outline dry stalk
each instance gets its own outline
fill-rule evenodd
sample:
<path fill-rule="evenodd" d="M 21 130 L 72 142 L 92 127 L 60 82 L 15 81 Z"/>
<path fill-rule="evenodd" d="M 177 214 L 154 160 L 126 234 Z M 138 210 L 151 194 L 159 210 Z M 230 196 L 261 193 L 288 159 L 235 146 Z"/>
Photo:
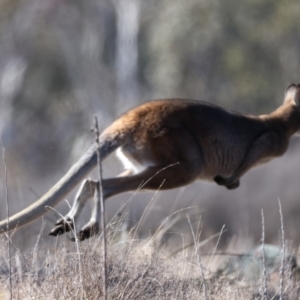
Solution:
<path fill-rule="evenodd" d="M 76 247 L 76 251 L 78 258 L 78 267 L 79 279 L 81 287 L 80 292 L 81 290 L 82 296 L 82 300 L 84 297 L 84 292 L 83 277 L 82 264 L 80 248 L 80 244 L 78 240 L 76 223 L 74 218 L 73 217 L 72 221 L 74 225 L 74 228 L 71 228 L 72 233 L 74 237 L 75 238 L 71 238 L 71 241 L 75 242 Z M 52 207 L 48 206 L 44 207 L 48 210 L 51 210 L 64 220 L 67 225 L 68 221 L 60 212 L 59 212 Z M 70 209 L 71 207 L 70 203 L 66 200 L 65 201 Z M 57 249 L 57 244 L 56 245 L 55 243 L 55 249 Z M 57 243 L 58 239 L 59 238 L 56 238 L 56 242 Z"/>
<path fill-rule="evenodd" d="M 144 210 L 142 215 L 136 227 L 133 235 L 133 238 L 134 240 L 137 234 L 137 232 L 144 217 L 151 204 L 156 197 L 158 193 L 163 185 L 165 181 L 166 180 L 163 180 L 159 187 L 155 192 L 153 196 L 148 204 Z"/>
<path fill-rule="evenodd" d="M 203 283 L 203 287 L 204 299 L 207 300 L 208 300 L 207 290 L 206 285 L 206 283 L 204 275 L 204 268 L 201 261 L 201 257 L 200 257 L 197 245 L 197 241 L 196 238 L 191 222 L 188 214 L 187 213 L 187 218 L 191 231 L 195 247 L 196 254 L 197 258 L 198 265 L 200 269 Z"/>
<path fill-rule="evenodd" d="M 262 226 L 262 236 L 261 240 L 262 246 L 262 250 L 263 268 L 263 293 L 262 298 L 265 300 L 267 299 L 267 273 L 266 269 L 265 252 L 264 246 L 265 244 L 265 225 L 263 209 L 261 210 Z"/>
<path fill-rule="evenodd" d="M 99 131 L 98 120 L 96 116 L 95 115 L 94 124 L 94 130 L 96 143 L 98 144 L 97 151 L 97 163 L 98 167 L 99 183 L 97 186 L 97 190 L 98 202 L 100 202 L 101 222 L 101 229 L 103 237 L 103 253 L 102 251 L 103 259 L 103 274 L 102 272 L 103 280 L 103 299 L 106 300 L 107 298 L 107 269 L 106 265 L 107 261 L 107 249 L 105 223 L 105 210 L 103 196 L 102 175 L 102 169 L 100 149 L 100 144 L 99 139 L 100 135 Z"/>
<path fill-rule="evenodd" d="M 279 212 L 280 216 L 281 232 L 281 248 L 282 246 L 281 253 L 281 258 L 280 277 L 280 300 L 283 300 L 284 284 L 284 268 L 285 250 L 285 241 L 284 230 L 283 219 L 282 208 L 281 203 L 279 198 L 278 197 Z"/>
<path fill-rule="evenodd" d="M 74 240 L 76 247 L 76 251 L 78 258 L 79 279 L 82 290 L 81 288 L 82 297 L 81 297 L 83 300 L 84 292 L 83 278 L 82 263 L 81 256 L 80 247 L 77 234 L 76 225 L 74 218 L 73 219 L 74 229 L 72 229 L 73 231 Z"/>
<path fill-rule="evenodd" d="M 216 250 L 218 246 L 220 240 L 225 228 L 225 223 L 222 227 L 220 232 L 218 238 L 217 242 L 215 246 L 212 254 L 207 265 L 207 269 L 209 268 L 211 261 L 214 256 L 214 255 L 216 252 Z"/>
<path fill-rule="evenodd" d="M 9 283 L 10 299 L 12 300 L 13 298 L 13 293 L 11 267 L 11 245 L 10 241 L 9 224 L 9 200 L 8 187 L 7 170 L 7 166 L 5 152 L 5 148 L 3 148 L 3 159 L 5 171 L 5 190 L 6 208 L 7 227 L 8 245 L 8 252 L 9 270 Z"/>

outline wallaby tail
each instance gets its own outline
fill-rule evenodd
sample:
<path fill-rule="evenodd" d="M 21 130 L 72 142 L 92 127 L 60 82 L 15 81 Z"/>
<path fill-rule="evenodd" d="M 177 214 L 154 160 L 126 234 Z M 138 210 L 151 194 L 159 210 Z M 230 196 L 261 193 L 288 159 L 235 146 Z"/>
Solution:
<path fill-rule="evenodd" d="M 53 207 L 59 203 L 80 181 L 84 179 L 87 174 L 97 165 L 97 150 L 98 144 L 94 143 L 80 159 L 76 164 L 72 166 L 65 176 L 58 181 L 47 193 L 35 202 L 20 212 L 10 217 L 8 222 L 4 220 L 0 222 L 0 234 L 14 229 L 18 227 L 21 227 L 31 222 L 46 213 L 47 211 L 46 207 Z M 102 161 L 112 152 L 122 145 L 122 140 L 117 137 L 111 138 L 107 135 L 100 135 L 100 156 Z"/>

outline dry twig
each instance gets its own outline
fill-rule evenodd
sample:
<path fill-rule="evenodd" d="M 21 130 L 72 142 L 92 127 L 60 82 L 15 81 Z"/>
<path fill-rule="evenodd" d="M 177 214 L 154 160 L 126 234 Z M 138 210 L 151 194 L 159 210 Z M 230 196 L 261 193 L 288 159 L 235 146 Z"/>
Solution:
<path fill-rule="evenodd" d="M 196 238 L 191 222 L 188 214 L 187 213 L 187 218 L 192 234 L 195 247 L 197 258 L 198 265 L 201 271 L 201 274 L 203 282 L 203 291 L 205 300 L 208 300 L 207 290 L 206 285 L 206 283 L 204 275 L 204 269 L 203 265 L 201 261 L 201 257 L 200 257 L 197 245 L 197 241 Z"/>
<path fill-rule="evenodd" d="M 263 297 L 261 297 L 265 300 L 267 299 L 267 273 L 266 268 L 265 251 L 264 247 L 265 243 L 265 226 L 263 210 L 261 210 L 262 226 L 262 236 L 261 241 L 262 245 L 262 249 L 263 267 Z"/>
<path fill-rule="evenodd" d="M 285 241 L 284 232 L 283 217 L 281 203 L 279 198 L 278 197 L 279 212 L 280 216 L 281 232 L 281 245 L 282 249 L 281 258 L 280 277 L 280 300 L 284 299 L 283 298 L 284 284 L 284 268 L 285 250 Z"/>
<path fill-rule="evenodd" d="M 12 278 L 11 269 L 11 248 L 9 228 L 9 202 L 8 187 L 7 170 L 7 166 L 5 152 L 5 148 L 3 148 L 3 159 L 5 171 L 5 190 L 6 208 L 7 227 L 8 245 L 8 252 L 9 270 L 9 283 L 10 299 L 12 300 L 13 298 Z"/>
<path fill-rule="evenodd" d="M 99 131 L 98 120 L 96 116 L 95 115 L 94 126 L 94 130 L 96 143 L 98 144 L 97 151 L 97 161 L 99 177 L 99 183 L 97 186 L 97 190 L 98 202 L 100 202 L 101 218 L 101 229 L 103 237 L 103 271 L 102 275 L 103 277 L 103 299 L 106 300 L 107 298 L 107 272 L 106 268 L 107 254 L 106 238 L 105 221 L 105 210 L 103 197 L 102 176 L 102 169 L 100 149 L 100 143 L 99 139 L 100 135 Z"/>

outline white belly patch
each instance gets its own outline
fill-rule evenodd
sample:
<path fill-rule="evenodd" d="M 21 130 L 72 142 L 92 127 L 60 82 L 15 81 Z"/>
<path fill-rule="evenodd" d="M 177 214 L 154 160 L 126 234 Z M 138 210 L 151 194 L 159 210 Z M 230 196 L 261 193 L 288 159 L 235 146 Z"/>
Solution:
<path fill-rule="evenodd" d="M 143 166 L 141 165 L 131 157 L 127 156 L 122 150 L 122 148 L 118 148 L 116 152 L 116 155 L 123 165 L 125 170 L 133 170 L 134 174 L 141 172 L 147 166 Z"/>

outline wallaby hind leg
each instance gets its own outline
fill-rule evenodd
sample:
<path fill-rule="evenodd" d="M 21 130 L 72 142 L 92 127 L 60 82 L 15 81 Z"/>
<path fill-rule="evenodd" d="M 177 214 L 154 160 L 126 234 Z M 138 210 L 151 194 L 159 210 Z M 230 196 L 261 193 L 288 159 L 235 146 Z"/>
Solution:
<path fill-rule="evenodd" d="M 82 183 L 75 197 L 73 205 L 68 214 L 58 220 L 55 224 L 56 226 L 50 231 L 49 235 L 57 236 L 70 231 L 73 230 L 81 212 L 87 201 L 92 198 L 93 199 L 92 214 L 90 221 L 84 226 L 87 227 L 94 228 L 95 234 L 98 229 L 98 218 L 100 214 L 100 204 L 98 200 L 97 188 L 98 182 L 90 179 L 85 179 Z M 131 170 L 126 170 L 117 176 L 128 176 L 134 172 Z M 84 228 L 81 230 L 84 232 Z"/>
<path fill-rule="evenodd" d="M 78 240 L 82 241 L 92 236 L 96 235 L 99 231 L 100 212 L 101 206 L 99 201 L 97 200 L 99 199 L 97 185 L 100 183 L 97 181 L 95 186 L 93 200 L 92 212 L 91 217 L 88 223 L 81 229 L 77 235 Z M 134 173 L 132 169 L 128 169 L 123 172 L 117 176 L 117 178 L 121 177 L 128 176 Z M 104 201 L 105 199 L 105 194 L 104 196 Z M 105 180 L 102 181 L 105 182 Z M 104 191 L 104 186 L 103 189 Z"/>
<path fill-rule="evenodd" d="M 151 167 L 137 174 L 130 176 L 121 176 L 109 179 L 104 179 L 102 183 L 103 185 L 103 196 L 105 200 L 114 195 L 128 191 L 142 190 L 146 189 L 147 190 L 169 189 L 185 185 L 192 182 L 196 179 L 196 173 L 192 171 L 194 167 L 190 167 L 183 164 L 175 164 L 168 167 Z M 79 240 L 84 240 L 94 235 L 98 232 L 100 216 L 100 205 L 97 199 L 97 192 L 95 192 L 94 197 L 92 216 L 90 220 L 79 232 L 77 236 Z"/>
<path fill-rule="evenodd" d="M 75 228 L 74 224 L 78 219 L 81 212 L 87 201 L 93 197 L 97 188 L 97 182 L 90 179 L 85 179 L 82 183 L 77 193 L 73 204 L 68 214 L 58 220 L 55 224 L 56 226 L 50 231 L 49 235 L 58 236 Z"/>
<path fill-rule="evenodd" d="M 175 163 L 171 165 L 166 167 L 156 167 L 158 166 L 149 167 L 137 174 L 131 176 L 119 177 L 107 179 L 103 181 L 104 198 L 106 199 L 115 195 L 121 193 L 128 191 L 143 190 L 155 190 L 159 189 L 163 190 L 170 189 L 183 186 L 188 184 L 192 182 L 197 179 L 197 173 L 193 165 L 181 163 Z"/>

